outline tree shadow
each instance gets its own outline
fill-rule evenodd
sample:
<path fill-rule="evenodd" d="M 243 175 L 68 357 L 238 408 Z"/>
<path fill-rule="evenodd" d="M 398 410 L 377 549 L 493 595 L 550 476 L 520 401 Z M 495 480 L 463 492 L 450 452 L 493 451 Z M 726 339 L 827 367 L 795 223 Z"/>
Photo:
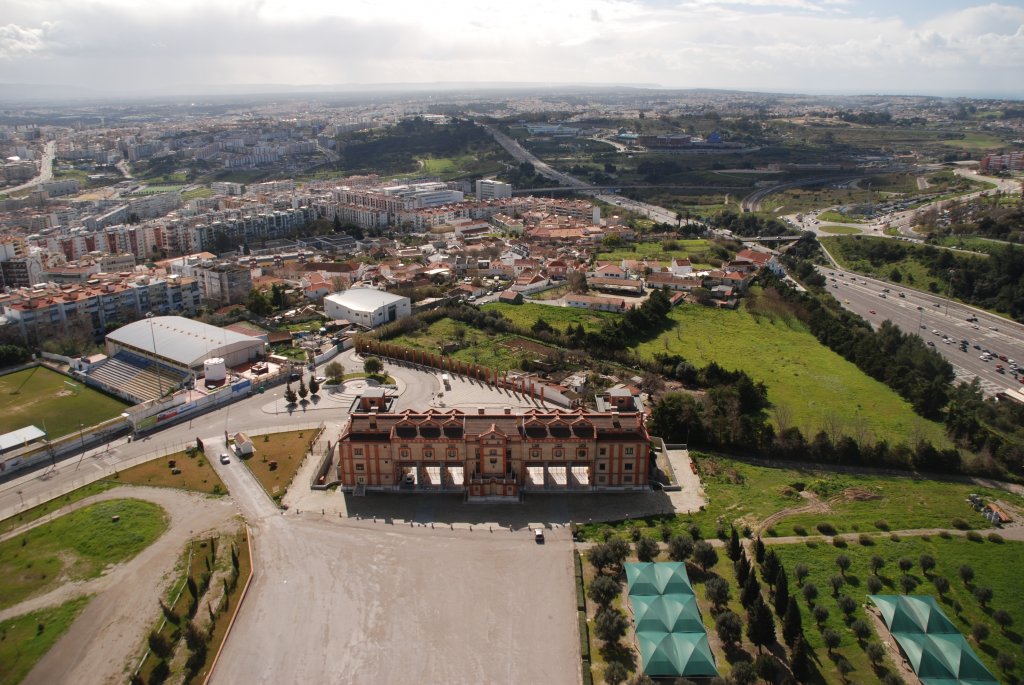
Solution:
<path fill-rule="evenodd" d="M 859 587 L 861 584 L 861 580 L 859 576 L 853 574 L 847 573 L 845 577 L 846 583 L 851 586 L 855 587 Z"/>
<path fill-rule="evenodd" d="M 607 663 L 616 662 L 620 663 L 627 668 L 631 672 L 636 670 L 637 662 L 637 656 L 634 650 L 619 643 L 612 645 L 605 644 L 599 650 L 602 657 Z"/>
<path fill-rule="evenodd" d="M 754 659 L 752 655 L 744 649 L 742 647 L 738 642 L 733 644 L 723 644 L 723 649 L 727 661 L 733 665 L 742 662 L 753 662 Z"/>

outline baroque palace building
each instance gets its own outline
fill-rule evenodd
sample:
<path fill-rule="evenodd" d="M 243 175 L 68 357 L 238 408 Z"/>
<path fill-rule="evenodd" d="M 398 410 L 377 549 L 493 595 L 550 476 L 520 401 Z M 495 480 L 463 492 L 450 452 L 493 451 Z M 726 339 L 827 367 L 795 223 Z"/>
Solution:
<path fill-rule="evenodd" d="M 353 413 L 340 436 L 338 476 L 343 489 L 358 492 L 368 490 L 465 492 L 468 498 L 518 498 L 525 492 L 575 492 L 643 490 L 649 484 L 650 439 L 640 413 L 599 412 L 532 409 L 522 414 L 513 414 L 509 408 L 491 415 L 482 408 L 475 414 L 456 410 L 405 411 L 395 414 L 368 412 Z"/>

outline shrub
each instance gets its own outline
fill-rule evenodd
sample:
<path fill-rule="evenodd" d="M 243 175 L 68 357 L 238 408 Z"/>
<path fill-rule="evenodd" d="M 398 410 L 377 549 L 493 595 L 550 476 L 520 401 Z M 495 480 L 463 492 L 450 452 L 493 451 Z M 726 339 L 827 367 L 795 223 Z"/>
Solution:
<path fill-rule="evenodd" d="M 970 525 L 963 519 L 958 517 L 953 519 L 951 523 L 953 527 L 959 530 L 966 530 L 970 528 Z"/>
<path fill-rule="evenodd" d="M 883 519 L 875 521 L 873 525 L 877 528 L 882 531 L 889 531 L 889 523 Z"/>
<path fill-rule="evenodd" d="M 869 576 L 867 579 L 867 588 L 871 594 L 877 594 L 883 589 L 883 584 L 881 580 L 876 576 Z"/>
<path fill-rule="evenodd" d="M 866 533 L 861 533 L 858 537 L 858 541 L 860 545 L 865 546 L 870 546 L 874 545 L 874 541 L 872 537 Z"/>
<path fill-rule="evenodd" d="M 768 527 L 765 532 L 766 535 L 770 537 L 777 537 L 777 532 L 775 528 L 773 527 Z"/>
<path fill-rule="evenodd" d="M 983 542 L 984 539 L 980 533 L 973 530 L 971 530 L 966 533 L 966 537 L 968 541 L 975 542 Z"/>
<path fill-rule="evenodd" d="M 893 542 L 898 542 L 900 541 L 900 537 L 897 533 L 892 533 L 890 536 L 890 540 Z"/>
<path fill-rule="evenodd" d="M 987 538 L 989 542 L 1000 544 L 1004 543 L 1004 538 L 997 533 L 992 533 L 988 534 Z"/>
<path fill-rule="evenodd" d="M 832 536 L 836 535 L 836 530 L 834 526 L 830 523 L 826 522 L 821 522 L 816 525 L 816 529 L 823 535 Z"/>
<path fill-rule="evenodd" d="M 943 539 L 948 540 L 952 538 L 952 534 L 948 531 L 947 530 L 943 530 L 939 532 L 939 537 Z"/>
<path fill-rule="evenodd" d="M 833 546 L 837 548 L 845 548 L 848 546 L 845 540 L 839 537 L 833 537 L 832 542 Z"/>
<path fill-rule="evenodd" d="M 805 527 L 801 525 L 794 525 L 793 530 L 796 535 L 803 536 L 807 536 L 807 531 Z"/>

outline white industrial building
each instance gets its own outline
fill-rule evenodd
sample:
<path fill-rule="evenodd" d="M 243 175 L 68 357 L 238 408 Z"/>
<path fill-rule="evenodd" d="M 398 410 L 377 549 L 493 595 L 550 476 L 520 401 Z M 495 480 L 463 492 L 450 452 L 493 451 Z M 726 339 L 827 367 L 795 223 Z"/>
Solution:
<path fill-rule="evenodd" d="M 324 299 L 324 306 L 327 317 L 336 320 L 344 319 L 367 328 L 371 328 L 407 317 L 411 314 L 411 302 L 409 298 L 370 288 L 353 288 L 345 291 L 328 295 Z"/>
<path fill-rule="evenodd" d="M 264 352 L 264 343 L 260 339 L 179 316 L 157 316 L 136 321 L 120 328 L 106 336 L 107 355 L 112 358 L 120 352 L 127 352 L 164 365 L 193 372 L 202 371 L 206 359 L 222 358 L 227 367 L 234 367 L 261 357 Z"/>

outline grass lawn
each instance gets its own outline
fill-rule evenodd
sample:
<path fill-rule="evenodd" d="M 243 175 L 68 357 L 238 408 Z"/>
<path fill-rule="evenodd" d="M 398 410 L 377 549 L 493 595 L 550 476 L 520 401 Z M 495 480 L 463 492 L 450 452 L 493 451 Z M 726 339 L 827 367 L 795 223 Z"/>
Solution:
<path fill-rule="evenodd" d="M 255 454 L 242 460 L 247 465 L 269 494 L 279 501 L 284 494 L 306 454 L 315 433 L 314 428 L 304 430 L 274 433 L 253 437 Z"/>
<path fill-rule="evenodd" d="M 895 443 L 914 442 L 916 437 L 925 437 L 940 447 L 948 444 L 941 424 L 923 419 L 914 413 L 910 405 L 884 384 L 867 376 L 854 365 L 823 345 L 797 320 L 774 315 L 754 315 L 745 306 L 734 311 L 684 304 L 673 309 L 670 315 L 677 325 L 655 339 L 636 346 L 638 354 L 650 357 L 657 353 L 677 353 L 699 367 L 713 361 L 726 368 L 743 370 L 766 385 L 776 420 L 783 417 L 788 425 L 799 427 L 806 436 L 812 436 L 828 423 L 839 428 L 838 432 L 858 438 L 871 436 Z"/>
<path fill-rule="evenodd" d="M 598 312 L 572 307 L 555 307 L 546 305 L 527 303 L 516 305 L 501 303 L 490 303 L 480 308 L 485 311 L 497 311 L 518 326 L 528 329 L 534 325 L 538 318 L 542 318 L 556 329 L 563 331 L 570 325 L 575 326 L 581 323 L 587 332 L 599 330 L 606 320 L 619 317 L 621 315 L 608 312 Z"/>
<path fill-rule="evenodd" d="M 623 533 L 633 526 L 638 526 L 644 534 L 659 538 L 661 524 L 666 521 L 674 532 L 686 529 L 691 523 L 699 526 L 704 537 L 716 536 L 718 524 L 748 525 L 756 530 L 763 521 L 773 514 L 819 502 L 824 505 L 820 513 L 790 513 L 778 518 L 772 527 L 777 535 L 795 535 L 794 526 L 803 526 L 809 534 L 816 535 L 815 525 L 829 522 L 840 532 L 864 532 L 882 534 L 875 522 L 883 522 L 889 530 L 924 528 L 952 528 L 953 519 L 960 518 L 971 528 L 988 528 L 988 522 L 965 503 L 967 493 L 977 493 L 987 500 L 997 499 L 1019 507 L 1024 506 L 1024 499 L 1006 492 L 972 485 L 906 477 L 837 474 L 812 468 L 784 468 L 761 466 L 721 456 L 693 452 L 709 502 L 705 510 L 688 516 L 648 518 L 614 524 L 613 528 Z M 587 539 L 598 539 L 606 523 L 581 526 L 581 532 Z M 793 486 L 802 482 L 804 489 L 815 494 L 815 500 L 801 496 Z"/>
<path fill-rule="evenodd" d="M 598 253 L 595 258 L 600 261 L 606 261 L 619 262 L 624 259 L 629 260 L 637 260 L 645 258 L 667 261 L 673 258 L 685 258 L 692 254 L 702 252 L 708 249 L 710 242 L 703 239 L 680 239 L 669 241 L 676 244 L 675 249 L 667 250 L 663 241 L 653 242 L 640 242 L 628 247 Z"/>
<path fill-rule="evenodd" d="M 50 500 L 0 522 L 0 534 L 5 534 L 25 524 L 29 523 L 49 514 L 64 506 L 105 491 L 116 486 L 110 481 L 97 481 L 77 489 L 58 498 Z"/>
<path fill-rule="evenodd" d="M 865 220 L 860 218 L 855 217 L 833 210 L 829 210 L 819 214 L 818 219 L 824 222 L 851 223 L 849 224 L 865 223 Z"/>
<path fill-rule="evenodd" d="M 0 377 L 0 433 L 5 433 L 30 425 L 46 430 L 50 438 L 60 437 L 79 430 L 81 425 L 88 427 L 121 414 L 127 405 L 121 401 L 86 387 L 80 382 L 41 366 L 37 366 Z M 76 388 L 65 385 L 65 381 L 73 382 Z"/>
<path fill-rule="evenodd" d="M 0 623 L 0 663 L 3 667 L 0 671 L 0 685 L 14 685 L 21 682 L 39 660 L 43 657 L 70 626 L 87 604 L 91 598 L 86 595 L 60 605 L 29 613 Z"/>
<path fill-rule="evenodd" d="M 400 336 L 389 342 L 411 349 L 424 350 L 437 353 L 443 343 L 455 341 L 460 326 L 464 333 L 467 346 L 449 355 L 454 359 L 465 362 L 478 363 L 502 371 L 520 368 L 520 359 L 523 355 L 517 353 L 508 343 L 519 337 L 512 334 L 497 334 L 490 336 L 481 336 L 464 325 L 450 319 L 440 319 L 424 330 Z M 540 305 L 531 305 L 548 309 L 556 309 Z"/>
<path fill-rule="evenodd" d="M 1024 558 L 1024 545 L 1017 543 L 972 542 L 958 537 L 947 539 L 936 536 L 927 539 L 906 537 L 895 541 L 887 538 L 869 546 L 853 544 L 842 550 L 826 544 L 773 546 L 790 575 L 790 594 L 796 594 L 803 616 L 803 624 L 809 645 L 815 649 L 822 664 L 831 664 L 806 602 L 800 595 L 792 571 L 797 563 L 804 563 L 810 571 L 804 583 L 811 582 L 819 589 L 818 602 L 828 609 L 830 615 L 824 626 L 836 631 L 843 639 L 839 650 L 856 669 L 851 675 L 851 682 L 864 683 L 877 682 L 862 648 L 843 620 L 828 580 L 839 573 L 834 560 L 841 553 L 852 560 L 842 592 L 858 602 L 853 618 L 864 618 L 868 577 L 872 574 L 867 562 L 875 554 L 886 561 L 879 574 L 884 586 L 880 594 L 901 594 L 899 560 L 903 556 L 915 562 L 908 574 L 919 582 L 913 594 L 933 595 L 949 619 L 965 634 L 976 653 L 998 678 L 1000 672 L 996 665 L 996 657 L 1000 651 L 1018 656 L 1017 675 L 1021 672 L 1020 654 L 1022 649 L 1020 627 L 1024 621 L 1024 595 L 1020 594 L 1019 566 L 1007 560 Z M 1001 608 L 1010 614 L 1014 623 L 1004 636 L 991 618 L 991 611 Z M 988 609 L 984 609 L 973 595 L 973 587 L 990 587 L 995 594 Z M 970 636 L 974 623 L 986 623 L 990 628 L 990 637 L 979 646 Z M 970 589 L 959 579 L 958 568 L 964 564 L 972 566 L 976 577 Z M 936 566 L 927 579 L 917 563 L 923 553 L 935 558 Z M 931 581 L 934 576 L 944 576 L 949 582 L 950 588 L 945 597 L 940 597 Z M 888 634 L 871 637 L 871 641 L 887 641 Z"/>
<path fill-rule="evenodd" d="M 0 609 L 12 606 L 29 597 L 46 591 L 68 580 L 90 579 L 99 575 L 108 566 L 131 558 L 158 538 L 167 527 L 165 511 L 157 505 L 139 500 L 123 499 L 96 503 L 61 517 L 51 522 L 0 543 Z M 113 515 L 121 518 L 116 522 L 112 520 Z"/>
<path fill-rule="evenodd" d="M 862 232 L 858 227 L 851 226 L 827 225 L 823 225 L 819 227 L 822 232 L 830 234 L 858 234 Z"/>
<path fill-rule="evenodd" d="M 117 482 L 135 485 L 178 488 L 216 495 L 227 494 L 227 489 L 203 453 L 190 454 L 182 451 L 138 465 L 117 473 L 114 477 Z M 173 460 L 180 473 L 175 475 L 168 463 Z"/>
<path fill-rule="evenodd" d="M 187 202 L 193 199 L 206 198 L 210 197 L 214 194 L 211 188 L 197 188 L 192 190 L 187 191 L 182 194 L 182 201 Z"/>

